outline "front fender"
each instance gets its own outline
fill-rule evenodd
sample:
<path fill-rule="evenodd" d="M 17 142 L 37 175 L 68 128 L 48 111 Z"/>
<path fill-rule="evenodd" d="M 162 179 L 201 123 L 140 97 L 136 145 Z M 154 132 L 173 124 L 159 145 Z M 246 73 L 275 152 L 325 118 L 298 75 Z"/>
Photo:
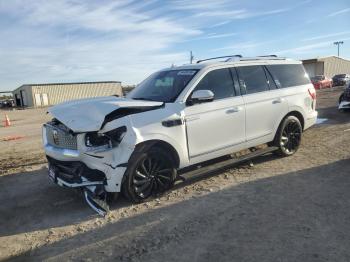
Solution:
<path fill-rule="evenodd" d="M 137 138 L 136 143 L 138 144 L 150 141 L 161 141 L 166 143 L 173 147 L 177 153 L 179 158 L 179 166 L 180 168 L 185 166 L 188 165 L 189 161 L 188 156 L 188 152 L 186 151 L 187 147 L 187 145 L 182 145 L 179 143 L 174 139 L 169 136 L 163 134 L 157 133 L 147 133 L 149 134 L 138 135 Z"/>

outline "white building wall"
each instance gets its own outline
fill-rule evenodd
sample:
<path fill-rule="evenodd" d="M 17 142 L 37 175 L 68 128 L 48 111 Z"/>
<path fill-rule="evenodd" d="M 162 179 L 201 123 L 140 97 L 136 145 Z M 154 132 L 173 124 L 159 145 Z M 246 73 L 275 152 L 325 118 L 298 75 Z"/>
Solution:
<path fill-rule="evenodd" d="M 20 104 L 17 104 L 17 101 L 15 101 L 17 106 L 32 107 L 34 106 L 33 98 L 32 87 L 28 85 L 22 85 L 22 86 L 14 90 L 13 93 L 14 98 L 16 99 L 16 95 L 20 100 Z"/>
<path fill-rule="evenodd" d="M 330 57 L 319 59 L 323 61 L 324 61 L 324 75 L 326 75 L 328 77 L 332 77 L 337 74 L 350 74 L 350 61 L 348 60 L 333 56 L 331 57 Z"/>
<path fill-rule="evenodd" d="M 120 82 L 97 82 L 95 83 L 80 83 L 58 84 L 49 84 L 27 85 L 22 86 L 14 91 L 13 90 L 13 94 L 20 94 L 21 89 L 26 91 L 26 97 L 28 102 L 26 106 L 32 107 L 36 107 L 47 106 L 58 104 L 70 100 L 86 98 L 104 96 L 108 96 L 115 95 L 122 96 L 122 90 Z"/>

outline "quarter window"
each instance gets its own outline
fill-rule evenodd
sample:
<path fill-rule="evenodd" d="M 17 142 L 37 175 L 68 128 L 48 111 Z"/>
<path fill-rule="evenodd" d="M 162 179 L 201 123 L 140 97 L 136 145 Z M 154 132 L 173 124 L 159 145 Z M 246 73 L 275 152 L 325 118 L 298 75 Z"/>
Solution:
<path fill-rule="evenodd" d="M 214 94 L 214 100 L 221 99 L 234 96 L 234 86 L 230 70 L 227 68 L 223 69 L 213 70 L 203 77 L 203 78 L 198 84 L 194 90 L 211 90 Z"/>
<path fill-rule="evenodd" d="M 246 89 L 246 94 L 251 94 L 265 91 L 269 89 L 267 82 L 267 81 L 264 70 L 262 66 L 244 66 L 240 67 L 237 67 L 237 70 L 240 83 L 242 87 Z"/>
<path fill-rule="evenodd" d="M 309 78 L 301 64 L 286 64 L 282 65 L 268 65 L 266 66 L 268 70 L 272 75 L 278 87 L 283 88 L 300 85 L 309 84 L 310 82 Z"/>
<path fill-rule="evenodd" d="M 270 72 L 266 69 L 265 68 L 265 72 L 267 77 L 270 90 L 276 89 L 278 88 L 273 78 L 272 77 Z"/>

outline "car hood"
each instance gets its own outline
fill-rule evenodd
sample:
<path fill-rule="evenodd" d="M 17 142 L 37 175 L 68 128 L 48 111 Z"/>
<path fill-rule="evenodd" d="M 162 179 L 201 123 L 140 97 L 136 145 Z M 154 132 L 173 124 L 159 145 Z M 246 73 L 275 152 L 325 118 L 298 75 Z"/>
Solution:
<path fill-rule="evenodd" d="M 76 133 L 96 131 L 100 130 L 105 124 L 118 118 L 128 115 L 142 112 L 155 109 L 163 106 L 164 103 L 161 102 L 145 101 L 114 97 L 105 97 L 75 100 L 63 103 L 49 108 L 48 113 L 61 122 L 74 132 Z"/>

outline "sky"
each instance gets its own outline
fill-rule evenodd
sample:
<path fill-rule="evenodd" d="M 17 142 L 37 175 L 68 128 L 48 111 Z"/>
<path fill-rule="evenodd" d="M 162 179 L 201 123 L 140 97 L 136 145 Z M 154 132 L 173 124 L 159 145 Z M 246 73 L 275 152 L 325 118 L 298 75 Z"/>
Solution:
<path fill-rule="evenodd" d="M 96 81 L 120 81 L 124 84 L 137 84 L 154 71 L 173 65 L 181 65 L 189 62 L 189 51 L 193 51 L 195 60 L 215 56 L 240 54 L 244 56 L 251 56 L 272 54 L 297 59 L 313 58 L 338 54 L 333 41 L 345 41 L 340 48 L 340 56 L 350 59 L 350 0 L 321 1 L 317 0 L 252 0 L 248 1 L 228 0 L 143 0 L 15 0 L 0 0 L 0 91 L 11 90 L 25 83 L 38 83 Z"/>

